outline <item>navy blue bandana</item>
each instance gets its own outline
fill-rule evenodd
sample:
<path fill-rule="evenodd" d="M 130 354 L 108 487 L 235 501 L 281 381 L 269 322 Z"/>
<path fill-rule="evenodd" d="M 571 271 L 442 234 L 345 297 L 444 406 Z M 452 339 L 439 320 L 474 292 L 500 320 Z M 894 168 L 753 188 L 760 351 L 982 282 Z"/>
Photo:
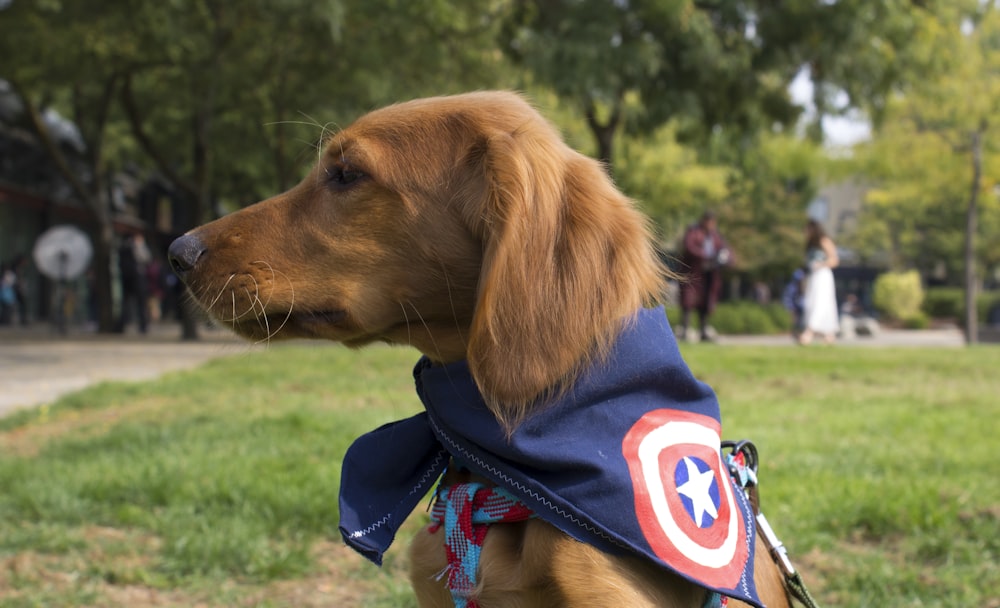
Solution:
<path fill-rule="evenodd" d="M 382 427 L 358 439 L 345 454 L 340 500 L 340 529 L 346 543 L 379 565 L 399 526 L 432 487 L 451 458 L 517 496 L 541 518 L 580 541 L 610 553 L 634 553 L 711 590 L 760 606 L 753 580 L 754 515 L 744 493 L 734 485 L 720 456 L 720 409 L 712 389 L 695 379 L 681 357 L 662 308 L 640 311 L 616 341 L 607 359 L 588 370 L 565 395 L 541 408 L 520 425 L 509 440 L 485 405 L 465 361 L 438 367 L 423 357 L 414 370 L 417 390 L 427 412 Z"/>

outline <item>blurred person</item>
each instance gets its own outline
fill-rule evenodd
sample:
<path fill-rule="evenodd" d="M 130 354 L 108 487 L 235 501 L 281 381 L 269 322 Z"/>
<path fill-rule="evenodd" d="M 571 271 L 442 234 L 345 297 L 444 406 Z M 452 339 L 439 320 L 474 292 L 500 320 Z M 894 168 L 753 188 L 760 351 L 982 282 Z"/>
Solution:
<path fill-rule="evenodd" d="M 5 318 L 4 324 L 13 323 L 13 313 L 17 313 L 18 322 L 23 326 L 28 325 L 27 298 L 24 280 L 24 269 L 27 259 L 23 254 L 16 254 L 9 263 L 4 265 L 0 277 L 3 293 L 0 297 L 5 308 L 5 314 L 0 314 L 0 316 Z"/>
<path fill-rule="evenodd" d="M 717 219 L 713 212 L 705 211 L 698 222 L 687 229 L 683 241 L 682 263 L 686 266 L 686 276 L 680 287 L 682 314 L 682 339 L 689 339 L 690 314 L 692 310 L 697 311 L 699 318 L 700 341 L 711 341 L 708 323 L 710 317 L 716 306 L 721 289 L 721 269 L 731 262 L 731 253 L 725 241 L 718 230 Z"/>
<path fill-rule="evenodd" d="M 149 318 L 153 323 L 159 322 L 162 318 L 165 283 L 163 276 L 163 266 L 157 258 L 153 257 L 147 265 L 146 270 L 146 279 L 148 287 L 148 302 L 147 302 Z"/>
<path fill-rule="evenodd" d="M 148 330 L 148 294 L 147 267 L 152 258 L 151 254 L 142 233 L 136 232 L 125 238 L 119 250 L 119 264 L 122 293 L 122 304 L 121 315 L 118 330 L 123 332 L 131 317 L 130 309 L 134 311 L 137 317 L 138 330 L 142 334 L 146 334 Z"/>
<path fill-rule="evenodd" d="M 14 288 L 14 274 L 9 264 L 3 262 L 0 266 L 0 325 L 10 325 L 12 318 L 14 308 L 16 304 L 16 298 Z"/>
<path fill-rule="evenodd" d="M 836 298 L 835 284 L 832 270 L 840 263 L 834 242 L 826 234 L 820 223 L 811 219 L 806 223 L 806 265 L 808 272 L 805 284 L 803 322 L 803 330 L 799 337 L 799 344 L 808 345 L 818 335 L 822 337 L 825 343 L 833 343 L 839 330 L 839 314 Z"/>
<path fill-rule="evenodd" d="M 782 304 L 790 313 L 792 317 L 792 334 L 793 338 L 797 339 L 803 330 L 804 316 L 804 291 L 807 272 L 807 268 L 797 268 L 793 273 L 790 280 L 786 284 L 782 293 Z"/>

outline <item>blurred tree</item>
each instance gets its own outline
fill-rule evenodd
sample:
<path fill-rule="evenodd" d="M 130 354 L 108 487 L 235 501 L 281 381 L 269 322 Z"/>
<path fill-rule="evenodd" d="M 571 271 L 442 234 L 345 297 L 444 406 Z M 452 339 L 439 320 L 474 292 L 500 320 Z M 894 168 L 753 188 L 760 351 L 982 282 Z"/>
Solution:
<path fill-rule="evenodd" d="M 146 41 L 148 60 L 136 64 L 126 81 L 122 97 L 137 138 L 162 171 L 194 201 L 191 225 L 207 219 L 215 201 L 227 200 L 230 207 L 250 203 L 293 185 L 314 157 L 311 153 L 326 131 L 340 127 L 336 119 L 350 119 L 372 107 L 410 96 L 488 85 L 496 71 L 483 69 L 483 63 L 497 63 L 484 49 L 491 39 L 493 0 L 479 0 L 454 7 L 445 2 L 422 5 L 381 0 L 330 0 L 320 3 L 309 0 L 247 0 L 238 6 L 219 0 L 179 0 L 170 4 L 133 0 L 136 37 Z M 262 142 L 248 147 L 247 141 Z"/>
<path fill-rule="evenodd" d="M 982 277 L 977 262 L 997 264 L 996 244 L 1000 234 L 988 234 L 985 248 L 976 242 L 981 231 L 980 214 L 987 214 L 986 228 L 996 228 L 1000 211 L 996 187 L 1000 160 L 996 137 L 996 117 L 1000 115 L 1000 13 L 992 2 L 958 3 L 925 29 L 930 45 L 925 64 L 932 70 L 888 106 L 885 127 L 861 157 L 863 169 L 881 185 L 870 197 L 868 216 L 872 220 L 867 237 L 880 237 L 894 255 L 895 266 L 911 265 L 925 270 L 938 260 L 960 260 L 966 294 L 965 325 L 967 342 L 975 343 L 978 333 L 975 300 Z"/>
<path fill-rule="evenodd" d="M 625 0 L 514 0 L 514 10 L 505 26 L 502 47 L 509 56 L 565 98 L 575 100 L 583 112 L 596 142 L 597 156 L 611 166 L 616 134 L 626 125 L 647 132 L 679 115 L 696 119 L 683 124 L 685 137 L 709 133 L 717 124 L 752 129 L 774 121 L 789 123 L 799 114 L 790 102 L 785 88 L 795 68 L 760 64 L 762 42 L 754 32 L 756 2 L 731 2 L 705 3 L 688 0 L 631 1 Z"/>
<path fill-rule="evenodd" d="M 114 100 L 123 80 L 119 62 L 107 60 L 119 33 L 128 27 L 126 20 L 101 2 L 82 0 L 78 2 L 13 2 L 0 12 L 0 54 L 3 58 L 0 76 L 8 80 L 24 105 L 25 121 L 69 185 L 88 216 L 86 226 L 94 245 L 95 288 L 97 293 L 99 330 L 106 332 L 114 329 L 111 266 L 114 234 L 107 180 L 112 167 L 127 147 L 116 131 Z M 51 109 L 72 120 L 80 132 L 84 148 L 81 163 L 61 145 L 42 116 Z"/>
<path fill-rule="evenodd" d="M 727 235 L 736 250 L 737 269 L 757 279 L 773 282 L 784 282 L 795 268 L 803 264 L 805 238 L 804 233 L 805 218 L 804 211 L 815 195 L 831 163 L 820 146 L 813 141 L 782 133 L 765 133 L 755 138 L 754 153 L 740 155 L 733 174 L 730 200 L 720 212 L 720 226 L 727 226 Z"/>
<path fill-rule="evenodd" d="M 822 121 L 825 116 L 843 114 L 854 108 L 864 109 L 876 124 L 880 123 L 887 104 L 893 93 L 914 80 L 918 80 L 927 60 L 926 27 L 938 14 L 952 10 L 953 0 L 797 0 L 786 2 L 759 2 L 754 9 L 758 15 L 756 33 L 764 43 L 760 47 L 760 64 L 771 66 L 785 65 L 804 70 L 814 85 L 812 102 L 816 112 L 811 117 L 808 133 L 813 140 L 819 142 L 823 139 Z"/>
<path fill-rule="evenodd" d="M 670 248 L 683 233 L 688 222 L 697 217 L 707 208 L 719 209 L 729 201 L 732 195 L 732 182 L 737 169 L 727 164 L 708 164 L 701 161 L 697 148 L 677 142 L 677 123 L 672 121 L 645 138 L 624 138 L 617 156 L 616 174 L 620 187 L 638 200 L 660 229 L 663 245 Z"/>
<path fill-rule="evenodd" d="M 906 82 L 923 56 L 916 33 L 945 0 L 837 0 L 799 0 L 792 2 L 732 0 L 513 0 L 513 11 L 503 31 L 502 49 L 538 82 L 552 87 L 561 97 L 576 104 L 589 125 L 597 157 L 614 166 L 614 173 L 629 193 L 642 200 L 662 223 L 666 240 L 707 207 L 715 207 L 734 244 L 745 254 L 738 258 L 742 270 L 773 278 L 788 272 L 800 261 L 803 214 L 829 164 L 821 149 L 823 117 L 857 108 L 879 118 L 888 95 Z M 798 142 L 792 127 L 802 111 L 791 102 L 788 85 L 803 70 L 814 82 L 813 113 L 806 131 L 813 143 Z M 623 132 L 646 142 L 615 140 Z"/>
<path fill-rule="evenodd" d="M 503 32 L 502 47 L 509 56 L 565 98 L 575 100 L 584 113 L 596 142 L 598 157 L 611 164 L 616 134 L 623 128 L 647 133 L 670 119 L 680 118 L 678 135 L 685 140 L 704 141 L 723 128 L 740 136 L 795 122 L 801 111 L 789 100 L 788 84 L 804 68 L 814 81 L 815 126 L 825 115 L 859 107 L 873 110 L 878 115 L 886 97 L 904 76 L 918 17 L 946 0 L 893 0 L 885 3 L 860 0 L 773 2 L 765 0 L 723 0 L 716 2 L 687 0 L 512 0 L 514 8 Z M 822 129 L 811 129 L 819 142 Z"/>
<path fill-rule="evenodd" d="M 445 2 L 407 3 L 390 0 L 246 0 L 238 5 L 220 0 L 178 0 L 170 2 L 127 0 L 111 3 L 85 0 L 69 3 L 51 0 L 44 2 L 14 2 L 4 10 L 0 22 L 0 77 L 10 79 L 26 102 L 36 131 L 93 217 L 102 332 L 112 329 L 110 256 L 113 234 L 104 181 L 109 173 L 144 152 L 158 173 L 181 195 L 181 231 L 209 218 L 222 207 L 248 204 L 297 182 L 322 136 L 341 119 L 350 119 L 374 106 L 409 96 L 491 86 L 502 72 L 502 58 L 492 47 L 504 1 L 474 0 L 455 6 Z M 90 166 L 81 172 L 67 162 L 38 117 L 49 106 L 71 114 L 83 132 Z M 188 322 L 184 334 L 193 338 L 194 326 Z"/>

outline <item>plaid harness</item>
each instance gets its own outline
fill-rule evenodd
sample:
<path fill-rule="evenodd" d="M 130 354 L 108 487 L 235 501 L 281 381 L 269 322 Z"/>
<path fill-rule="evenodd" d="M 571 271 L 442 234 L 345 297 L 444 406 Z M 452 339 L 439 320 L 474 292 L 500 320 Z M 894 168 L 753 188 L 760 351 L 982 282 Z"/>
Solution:
<path fill-rule="evenodd" d="M 495 523 L 514 523 L 536 517 L 535 513 L 522 502 L 502 488 L 474 482 L 467 482 L 445 487 L 438 485 L 431 515 L 431 523 L 427 529 L 433 534 L 443 526 L 445 531 L 445 549 L 448 562 L 448 587 L 456 608 L 480 608 L 475 598 L 480 554 L 489 526 Z M 728 597 L 709 591 L 701 608 L 725 608 L 728 604 Z M 741 453 L 737 453 L 741 469 L 746 470 Z"/>
<path fill-rule="evenodd" d="M 501 487 L 487 487 L 480 483 L 468 482 L 445 487 L 439 487 L 431 516 L 432 522 L 428 530 L 435 533 L 443 524 L 445 532 L 445 547 L 448 563 L 448 586 L 456 608 L 479 608 L 475 599 L 476 579 L 482 547 L 489 525 L 502 522 L 507 523 L 523 521 L 536 516 L 525 504 Z"/>

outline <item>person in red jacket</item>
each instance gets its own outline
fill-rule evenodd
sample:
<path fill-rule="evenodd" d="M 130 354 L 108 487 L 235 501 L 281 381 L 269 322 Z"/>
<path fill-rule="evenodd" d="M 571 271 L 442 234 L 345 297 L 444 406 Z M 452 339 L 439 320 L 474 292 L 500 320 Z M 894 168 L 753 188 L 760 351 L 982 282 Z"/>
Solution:
<path fill-rule="evenodd" d="M 708 320 L 716 305 L 721 289 L 721 268 L 731 263 L 731 253 L 727 244 L 718 231 L 717 218 L 713 212 L 707 210 L 698 222 L 687 229 L 683 242 L 683 251 L 681 261 L 685 267 L 685 278 L 680 285 L 680 290 L 682 313 L 682 338 L 687 340 L 691 310 L 698 311 L 700 336 L 702 341 L 709 341 L 713 338 L 707 332 Z"/>

